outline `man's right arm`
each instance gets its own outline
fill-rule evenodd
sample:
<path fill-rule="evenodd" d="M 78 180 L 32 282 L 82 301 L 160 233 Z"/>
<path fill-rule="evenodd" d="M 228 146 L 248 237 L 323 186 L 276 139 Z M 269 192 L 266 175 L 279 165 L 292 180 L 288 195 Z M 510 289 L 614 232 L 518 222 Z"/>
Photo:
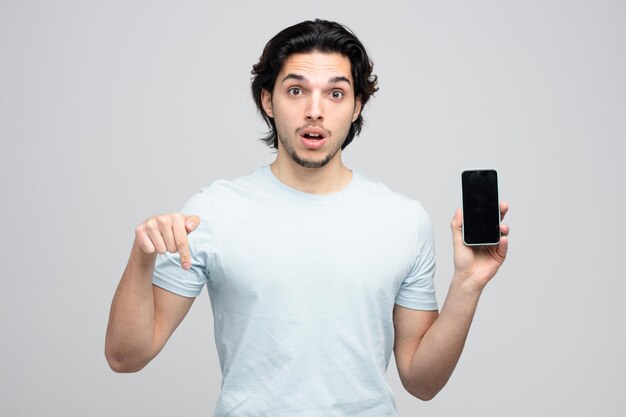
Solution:
<path fill-rule="evenodd" d="M 137 227 L 135 233 L 135 239 L 128 262 L 113 299 L 105 341 L 105 355 L 111 369 L 117 372 L 135 372 L 140 370 L 157 355 L 190 309 L 195 298 L 179 296 L 152 284 L 152 276 L 157 253 L 179 252 L 183 269 L 189 269 L 190 262 L 187 235 L 196 228 L 200 221 L 197 216 L 186 216 L 179 213 L 151 218 Z"/>

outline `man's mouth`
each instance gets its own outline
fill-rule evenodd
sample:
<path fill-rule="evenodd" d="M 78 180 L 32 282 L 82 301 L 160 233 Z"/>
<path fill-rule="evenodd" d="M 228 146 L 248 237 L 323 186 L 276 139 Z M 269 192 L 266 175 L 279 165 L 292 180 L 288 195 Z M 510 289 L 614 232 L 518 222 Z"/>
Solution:
<path fill-rule="evenodd" d="M 318 127 L 314 127 L 310 126 L 311 127 L 306 127 L 301 129 L 299 133 L 304 138 L 312 140 L 317 140 L 324 139 L 327 135 L 324 129 Z"/>
<path fill-rule="evenodd" d="M 317 127 L 307 127 L 302 129 L 299 133 L 302 139 L 301 139 L 304 146 L 308 149 L 314 150 L 322 147 L 325 141 L 326 136 L 326 132 L 322 129 Z"/>
<path fill-rule="evenodd" d="M 323 137 L 322 135 L 313 133 L 304 133 L 306 134 L 302 135 L 304 138 L 311 139 L 322 139 Z"/>

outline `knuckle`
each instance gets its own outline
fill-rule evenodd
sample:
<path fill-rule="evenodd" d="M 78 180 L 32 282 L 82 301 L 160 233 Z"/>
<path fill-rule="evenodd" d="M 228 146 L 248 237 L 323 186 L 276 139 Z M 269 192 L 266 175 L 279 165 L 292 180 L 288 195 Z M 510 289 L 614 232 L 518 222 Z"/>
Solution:
<path fill-rule="evenodd" d="M 155 252 L 156 248 L 150 243 L 152 242 L 147 241 L 144 239 L 136 239 L 136 241 L 140 249 L 145 253 L 149 254 Z"/>
<path fill-rule="evenodd" d="M 152 230 L 156 229 L 156 220 L 155 218 L 151 218 L 147 220 L 143 225 L 144 230 Z"/>

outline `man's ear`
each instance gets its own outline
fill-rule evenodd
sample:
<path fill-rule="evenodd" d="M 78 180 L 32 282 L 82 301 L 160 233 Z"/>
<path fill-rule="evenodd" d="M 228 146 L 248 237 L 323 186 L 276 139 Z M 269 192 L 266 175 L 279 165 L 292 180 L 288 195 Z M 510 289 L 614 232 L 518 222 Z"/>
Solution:
<path fill-rule="evenodd" d="M 362 109 L 362 104 L 361 95 L 358 95 L 355 101 L 355 105 L 354 109 L 352 122 L 354 122 L 358 117 L 359 116 Z"/>
<path fill-rule="evenodd" d="M 273 118 L 272 96 L 272 94 L 268 91 L 262 88 L 261 93 L 261 102 L 263 109 L 267 115 L 271 118 Z"/>

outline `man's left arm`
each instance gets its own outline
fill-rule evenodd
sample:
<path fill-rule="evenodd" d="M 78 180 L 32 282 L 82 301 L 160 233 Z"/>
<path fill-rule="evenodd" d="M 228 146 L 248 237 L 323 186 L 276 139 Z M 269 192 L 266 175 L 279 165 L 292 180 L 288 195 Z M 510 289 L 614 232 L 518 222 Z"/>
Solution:
<path fill-rule="evenodd" d="M 497 246 L 469 247 L 462 242 L 462 212 L 458 208 L 451 223 L 453 238 L 455 270 L 448 293 L 440 314 L 436 311 L 425 311 L 409 309 L 396 304 L 393 313 L 395 335 L 394 352 L 400 378 L 405 388 L 411 394 L 423 400 L 430 400 L 441 390 L 448 380 L 461 355 L 480 296 L 483 290 L 505 260 L 508 248 L 508 225 L 501 224 L 501 238 Z M 508 209 L 508 204 L 502 201 L 500 209 L 503 219 Z"/>

